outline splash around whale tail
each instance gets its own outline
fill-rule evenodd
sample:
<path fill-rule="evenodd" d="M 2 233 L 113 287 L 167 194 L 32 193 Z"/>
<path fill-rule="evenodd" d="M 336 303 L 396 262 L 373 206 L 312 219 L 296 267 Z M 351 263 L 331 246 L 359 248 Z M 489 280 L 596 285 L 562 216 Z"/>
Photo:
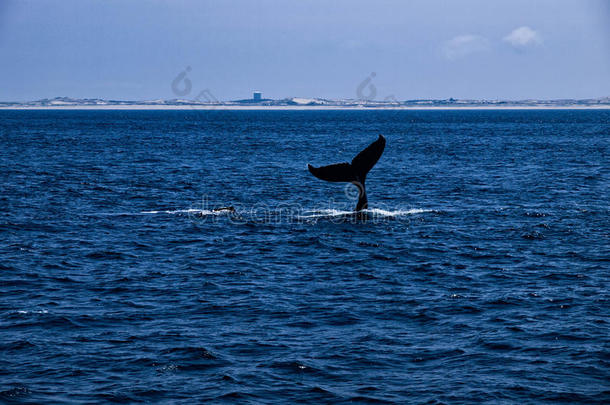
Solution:
<path fill-rule="evenodd" d="M 308 169 L 314 176 L 322 180 L 333 182 L 350 182 L 356 184 L 359 189 L 359 200 L 355 211 L 359 211 L 368 207 L 365 186 L 365 180 L 368 173 L 378 161 L 384 150 L 386 142 L 384 135 L 379 135 L 378 139 L 363 150 L 349 163 L 348 162 L 319 167 L 315 167 L 309 164 Z"/>

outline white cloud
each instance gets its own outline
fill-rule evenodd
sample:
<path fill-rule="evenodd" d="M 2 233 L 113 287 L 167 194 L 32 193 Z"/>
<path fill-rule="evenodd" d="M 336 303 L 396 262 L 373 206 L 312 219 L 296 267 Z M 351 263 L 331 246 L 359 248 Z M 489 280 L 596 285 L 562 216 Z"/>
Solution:
<path fill-rule="evenodd" d="M 474 53 L 484 52 L 490 50 L 490 43 L 486 38 L 476 35 L 461 35 L 455 37 L 444 44 L 442 50 L 445 57 L 451 60 L 461 58 Z"/>
<path fill-rule="evenodd" d="M 520 49 L 532 46 L 539 45 L 542 43 L 542 39 L 538 33 L 534 30 L 527 26 L 523 26 L 513 30 L 512 32 L 503 38 L 503 40 L 511 45 L 515 48 Z"/>

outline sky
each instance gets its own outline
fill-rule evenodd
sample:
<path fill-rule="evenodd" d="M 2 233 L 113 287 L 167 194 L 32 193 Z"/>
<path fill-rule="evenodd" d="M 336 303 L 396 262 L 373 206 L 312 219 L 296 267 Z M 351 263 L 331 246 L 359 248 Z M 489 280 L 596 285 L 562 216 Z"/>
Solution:
<path fill-rule="evenodd" d="M 416 0 L 412 1 L 308 0 L 222 0 L 0 0 L 0 101 L 26 101 L 59 96 L 132 100 L 172 99 L 229 100 L 250 98 L 253 90 L 260 90 L 266 98 L 304 97 L 398 99 L 522 99 L 593 98 L 610 96 L 610 0 Z"/>

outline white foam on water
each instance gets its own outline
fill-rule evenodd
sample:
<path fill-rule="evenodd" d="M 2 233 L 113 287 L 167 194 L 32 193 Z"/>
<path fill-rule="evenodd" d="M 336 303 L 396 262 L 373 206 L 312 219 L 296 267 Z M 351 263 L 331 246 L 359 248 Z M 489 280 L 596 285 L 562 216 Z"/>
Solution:
<path fill-rule="evenodd" d="M 433 212 L 433 210 L 425 209 L 419 209 L 397 210 L 392 211 L 374 208 L 370 209 L 364 210 L 365 212 L 379 215 L 388 216 L 399 216 L 416 214 L 429 212 Z"/>
<path fill-rule="evenodd" d="M 81 215 L 90 216 L 106 216 L 110 217 L 115 216 L 133 216 L 142 215 L 145 213 L 139 212 L 109 212 L 111 213 L 105 212 L 99 212 L 95 213 L 85 213 Z"/>
<path fill-rule="evenodd" d="M 220 213 L 222 213 L 222 211 L 215 212 L 210 210 L 194 209 L 182 209 L 180 210 L 160 210 L 142 211 L 141 214 L 175 214 L 188 213 L 192 213 L 200 215 L 214 215 Z"/>
<path fill-rule="evenodd" d="M 235 214 L 235 211 L 223 210 L 212 210 L 189 208 L 191 209 L 161 210 L 150 210 L 138 212 L 98 213 L 85 215 L 110 216 L 123 216 L 152 215 L 165 214 L 170 215 L 189 214 L 199 216 L 215 216 L 231 214 Z M 361 210 L 360 213 L 366 214 L 370 217 L 375 218 L 390 218 L 430 212 L 435 212 L 434 210 L 417 208 L 413 209 L 406 209 L 391 210 L 376 208 Z M 349 217 L 358 214 L 357 212 L 349 210 L 327 209 L 319 209 L 315 210 L 308 210 L 300 211 L 304 215 L 297 215 L 292 218 L 300 219 L 331 218 L 344 216 Z M 246 216 L 253 213 L 244 212 Z M 300 213 L 297 210 L 295 213 Z"/>
<path fill-rule="evenodd" d="M 393 217 L 417 214 L 429 212 L 433 212 L 435 210 L 421 209 L 395 210 L 387 210 L 375 208 L 360 211 L 360 213 L 368 214 L 373 217 Z M 306 215 L 298 217 L 303 219 L 314 218 L 332 217 L 343 216 L 350 216 L 358 213 L 354 211 L 352 211 L 329 209 L 323 209 L 321 210 L 317 210 L 305 211 Z"/>
<path fill-rule="evenodd" d="M 217 211 L 201 209 L 180 209 L 176 210 L 151 210 L 136 212 L 119 212 L 109 213 L 105 212 L 93 213 L 86 213 L 82 215 L 91 216 L 135 216 L 144 215 L 167 214 L 173 215 L 178 214 L 194 214 L 199 216 L 216 215 L 221 215 L 225 214 L 232 213 L 232 211 L 226 210 L 217 210 Z"/>
<path fill-rule="evenodd" d="M 17 313 L 22 314 L 34 313 L 35 314 L 47 314 L 48 312 L 48 310 L 43 309 L 41 310 L 35 310 L 31 311 L 23 310 L 18 310 Z"/>
<path fill-rule="evenodd" d="M 307 214 L 298 217 L 300 218 L 312 218 L 325 217 L 340 216 L 349 215 L 353 213 L 353 211 L 349 211 L 330 209 L 324 209 L 320 210 L 303 211 Z"/>

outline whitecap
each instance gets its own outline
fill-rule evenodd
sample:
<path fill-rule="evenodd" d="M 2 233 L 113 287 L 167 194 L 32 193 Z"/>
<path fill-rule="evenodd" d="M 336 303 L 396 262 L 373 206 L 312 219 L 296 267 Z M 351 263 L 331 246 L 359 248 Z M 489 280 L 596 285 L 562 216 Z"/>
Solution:
<path fill-rule="evenodd" d="M 425 209 L 419 209 L 397 210 L 391 210 L 393 211 L 387 210 L 375 208 L 364 210 L 364 212 L 370 213 L 376 215 L 387 216 L 389 217 L 400 216 L 418 214 L 422 213 L 433 212 L 433 210 Z"/>
<path fill-rule="evenodd" d="M 48 310 L 42 309 L 40 310 L 35 310 L 31 311 L 25 310 L 21 310 L 15 311 L 19 314 L 27 314 L 31 313 L 36 314 L 47 314 L 48 312 Z"/>
<path fill-rule="evenodd" d="M 320 210 L 303 211 L 305 215 L 299 216 L 299 218 L 313 218 L 326 217 L 341 216 L 350 215 L 354 213 L 353 211 L 349 211 L 330 209 L 324 209 Z"/>
<path fill-rule="evenodd" d="M 194 209 L 181 209 L 179 210 L 160 210 L 142 211 L 141 214 L 174 214 L 191 213 L 201 215 L 210 215 L 215 214 L 217 213 L 210 210 Z"/>
<path fill-rule="evenodd" d="M 351 216 L 360 213 L 367 214 L 372 217 L 394 217 L 410 215 L 430 212 L 434 212 L 434 210 L 424 209 L 392 210 L 388 210 L 376 208 L 366 209 L 359 212 L 333 209 L 328 209 L 305 211 L 305 215 L 299 216 L 299 218 L 305 219 L 330 217 Z"/>

